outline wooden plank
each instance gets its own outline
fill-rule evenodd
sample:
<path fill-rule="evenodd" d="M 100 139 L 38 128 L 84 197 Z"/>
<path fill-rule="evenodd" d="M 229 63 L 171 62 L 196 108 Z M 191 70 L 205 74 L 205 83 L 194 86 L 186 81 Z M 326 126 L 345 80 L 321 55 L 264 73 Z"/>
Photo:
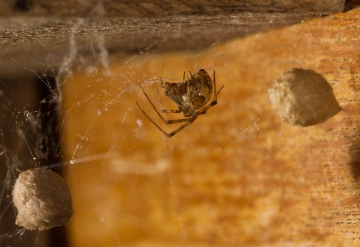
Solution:
<path fill-rule="evenodd" d="M 10 17 L 15 15 L 32 16 L 55 16 L 67 17 L 71 16 L 80 17 L 86 16 L 93 17 L 128 17 L 132 18 L 137 17 L 157 17 L 185 15 L 212 15 L 225 14 L 230 15 L 235 13 L 250 12 L 256 13 L 279 12 L 311 12 L 327 14 L 335 13 L 344 10 L 345 0 L 332 0 L 331 4 L 322 1 L 310 0 L 283 0 L 269 1 L 247 0 L 248 1 L 226 0 L 209 1 L 197 0 L 186 1 L 178 0 L 149 0 L 145 2 L 122 0 L 119 1 L 105 0 L 100 3 L 92 0 L 84 2 L 79 2 L 75 0 L 65 0 L 61 2 L 51 2 L 43 3 L 36 1 L 25 0 L 13 2 L 0 2 L 0 16 Z"/>
<path fill-rule="evenodd" d="M 64 84 L 64 146 L 68 160 L 105 153 L 109 158 L 69 166 L 67 173 L 73 196 L 75 213 L 69 227 L 72 246 L 343 246 L 357 246 L 359 239 L 359 142 L 359 72 L 360 8 L 347 13 L 312 20 L 296 25 L 227 42 L 197 53 L 168 53 L 136 56 L 112 65 L 96 74 L 80 73 Z M 168 131 L 175 128 L 161 123 L 139 88 L 140 82 L 157 106 L 156 85 L 160 76 L 166 81 L 182 81 L 183 70 L 195 72 L 201 67 L 210 72 L 216 70 L 217 86 L 225 85 L 216 105 L 185 129 L 169 140 L 149 122 L 136 106 L 135 101 L 144 107 L 145 111 Z M 284 124 L 273 112 L 268 101 L 267 89 L 284 71 L 292 68 L 311 69 L 323 75 L 332 86 L 335 96 L 343 110 L 325 123 L 305 128 Z M 175 106 L 169 102 L 166 106 Z"/>
<path fill-rule="evenodd" d="M 77 45 L 76 50 L 87 60 L 95 61 L 93 53 L 104 48 L 106 40 L 106 48 L 113 61 L 124 58 L 124 54 L 135 54 L 139 51 L 144 52 L 184 50 L 197 50 L 206 48 L 217 42 L 224 42 L 237 37 L 244 36 L 282 26 L 294 24 L 312 18 L 334 14 L 360 5 L 349 0 L 345 5 L 344 0 L 332 0 L 331 4 L 315 0 L 287 0 L 267 1 L 249 0 L 245 1 L 229 0 L 206 1 L 200 0 L 185 1 L 179 0 L 154 0 L 143 2 L 120 0 L 122 1 L 105 0 L 100 3 L 96 1 L 84 1 L 80 3 L 76 0 L 66 0 L 59 2 L 47 2 L 46 4 L 30 0 L 21 0 L 10 2 L 0 2 L 0 33 L 1 58 L 0 63 L 0 75 L 7 76 L 25 74 L 24 65 L 28 71 L 46 71 L 49 67 L 58 68 L 63 67 L 64 56 L 70 56 L 71 51 L 68 44 Z"/>

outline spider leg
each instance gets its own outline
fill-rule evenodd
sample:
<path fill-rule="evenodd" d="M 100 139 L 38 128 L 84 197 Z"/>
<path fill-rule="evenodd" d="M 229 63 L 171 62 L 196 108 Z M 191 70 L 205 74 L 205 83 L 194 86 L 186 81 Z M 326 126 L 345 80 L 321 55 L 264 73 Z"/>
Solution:
<path fill-rule="evenodd" d="M 187 118 L 170 120 L 167 120 L 162 116 L 148 96 L 141 85 L 139 85 L 144 94 L 157 114 L 165 124 L 171 124 L 175 123 L 186 122 L 175 130 L 169 133 L 165 132 L 161 127 L 152 120 L 149 116 L 140 106 L 136 101 L 136 103 L 139 108 L 146 117 L 164 134 L 169 138 L 173 136 L 192 123 L 196 120 L 197 116 L 201 114 L 205 114 L 208 109 L 217 104 L 217 97 L 220 93 L 224 87 L 224 85 L 216 92 L 216 88 L 215 69 L 213 75 L 213 86 L 214 90 L 213 101 L 202 109 L 194 113 L 191 117 Z M 167 113 L 179 113 L 183 111 L 180 108 L 181 104 L 174 99 L 173 100 L 178 104 L 179 108 L 178 110 L 169 110 L 163 109 L 158 88 L 156 84 L 156 86 L 160 107 L 162 112 Z M 161 88 L 166 88 L 166 86 L 160 77 Z M 187 95 L 189 98 L 189 83 L 187 86 Z M 190 78 L 194 77 L 193 76 L 190 71 Z M 185 79 L 185 73 L 184 71 L 183 82 Z M 177 90 L 178 94 L 181 93 Z"/>
<path fill-rule="evenodd" d="M 183 125 L 179 127 L 179 128 L 168 134 L 167 133 L 163 131 L 163 133 L 165 133 L 168 138 L 172 137 L 173 136 L 189 125 L 192 123 L 194 123 L 192 122 L 196 119 L 189 121 Z"/>
<path fill-rule="evenodd" d="M 164 83 L 162 78 L 160 76 L 160 79 L 161 87 L 164 88 L 166 87 Z"/>
<path fill-rule="evenodd" d="M 139 85 L 143 92 L 146 97 L 157 114 L 162 120 L 164 123 L 169 124 L 181 122 L 186 122 L 194 118 L 195 117 L 189 118 L 180 119 L 172 120 L 166 120 L 160 113 L 156 108 L 155 106 L 148 96 L 144 90 L 141 85 Z M 137 102 L 136 103 L 142 112 L 154 123 L 151 119 L 143 110 L 139 105 Z"/>
<path fill-rule="evenodd" d="M 204 108 L 202 109 L 198 112 L 197 111 L 198 116 L 200 114 L 205 114 L 207 110 L 208 109 L 217 104 L 217 97 L 223 88 L 225 86 L 223 85 L 215 95 L 215 97 L 214 101 L 213 101 L 208 105 Z"/>
<path fill-rule="evenodd" d="M 139 105 L 136 101 L 136 103 L 137 105 L 142 112 L 157 128 L 169 138 L 173 136 L 180 131 L 192 123 L 197 118 L 180 119 L 181 120 L 186 120 L 186 123 L 181 126 L 177 129 L 170 133 L 165 132 L 162 128 L 151 119 Z M 168 122 L 164 122 L 168 124 L 169 124 L 181 122 L 178 120 L 169 120 Z"/>
<path fill-rule="evenodd" d="M 215 99 L 214 101 L 217 101 L 217 97 L 221 91 L 223 89 L 224 85 L 219 89 L 220 90 L 216 92 L 216 84 L 215 69 L 213 72 L 213 79 L 214 85 Z"/>
<path fill-rule="evenodd" d="M 187 84 L 187 96 L 186 94 L 188 101 L 190 98 L 190 82 L 188 79 Z"/>
<path fill-rule="evenodd" d="M 204 108 L 200 110 L 200 111 L 196 113 L 197 115 L 204 114 L 205 114 L 207 110 L 217 104 L 217 101 L 214 101 L 212 102 Z"/>
<path fill-rule="evenodd" d="M 160 94 L 156 83 L 155 86 L 156 84 L 156 88 L 158 95 L 158 99 L 161 111 L 161 112 L 166 113 L 179 113 L 183 111 L 179 109 L 175 110 L 170 110 L 164 109 L 160 98 Z"/>
<path fill-rule="evenodd" d="M 213 75 L 214 89 L 215 94 L 216 92 L 216 83 L 215 70 L 213 71 Z"/>
<path fill-rule="evenodd" d="M 223 85 L 216 94 L 217 97 L 221 91 L 224 87 L 224 85 Z"/>
<path fill-rule="evenodd" d="M 208 109 L 217 104 L 217 97 L 220 93 L 224 87 L 224 84 L 216 93 L 216 88 L 215 73 L 215 69 L 213 73 L 214 89 L 215 93 L 214 98 L 214 100 L 208 105 L 207 106 L 196 113 L 197 115 L 204 114 L 205 114 Z"/>

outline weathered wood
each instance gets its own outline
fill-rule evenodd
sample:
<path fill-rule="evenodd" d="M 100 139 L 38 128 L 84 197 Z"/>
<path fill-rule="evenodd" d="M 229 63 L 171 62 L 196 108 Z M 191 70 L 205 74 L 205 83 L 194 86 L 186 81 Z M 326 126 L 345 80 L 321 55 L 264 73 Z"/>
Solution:
<path fill-rule="evenodd" d="M 76 0 L 50 1 L 46 2 L 38 0 L 16 0 L 18 1 L 0 2 L 0 16 L 4 16 L 11 17 L 15 14 L 21 14 L 27 16 L 60 16 L 65 17 L 73 16 L 77 17 L 82 16 L 123 17 L 159 17 L 181 15 L 208 15 L 231 14 L 242 12 L 267 13 L 268 12 L 303 12 L 326 13 L 328 14 L 340 12 L 344 7 L 344 0 L 332 0 L 331 3 L 325 1 L 307 0 L 279 0 L 267 1 L 249 0 L 245 1 L 229 0 L 216 0 L 218 1 L 196 0 L 187 1 L 179 0 L 153 0 L 149 1 L 113 0 L 104 0 L 100 2 L 96 0 L 89 0 L 80 2 Z"/>
<path fill-rule="evenodd" d="M 359 234 L 359 123 L 359 57 L 360 9 L 346 13 L 309 21 L 296 25 L 219 44 L 203 52 L 185 53 L 167 53 L 144 56 L 139 55 L 111 65 L 105 74 L 77 74 L 63 85 L 64 148 L 68 159 L 72 159 L 105 153 L 109 158 L 71 166 L 66 170 L 73 196 L 75 213 L 69 227 L 72 246 L 294 246 L 358 246 Z M 181 81 L 183 71 L 196 71 L 200 68 L 216 72 L 217 85 L 226 85 L 218 98 L 218 104 L 173 138 L 168 139 L 147 120 L 135 105 L 137 100 L 156 121 L 161 122 L 137 86 L 140 82 L 157 106 L 156 82 L 160 76 L 166 81 Z M 311 69 L 324 76 L 332 86 L 336 97 L 343 110 L 324 123 L 311 127 L 296 127 L 285 124 L 273 113 L 268 100 L 267 89 L 284 71 L 292 68 Z M 176 127 L 161 125 L 168 130 Z"/>
<path fill-rule="evenodd" d="M 69 0 L 44 2 L 35 0 L 0 1 L 0 45 L 1 49 L 0 70 L 1 75 L 17 75 L 21 72 L 46 70 L 50 67 L 57 68 L 62 66 L 65 58 L 73 52 L 87 60 L 97 61 L 93 54 L 105 48 L 112 60 L 122 59 L 129 54 L 145 53 L 157 51 L 182 50 L 197 50 L 206 48 L 216 43 L 279 27 L 293 24 L 312 18 L 340 12 L 344 9 L 344 0 L 333 0 L 331 4 L 315 0 L 279 0 L 262 3 L 256 0 L 246 1 L 225 0 L 219 1 L 205 1 L 201 0 L 185 1 L 161 0 L 145 1 L 117 1 L 107 0 L 102 2 Z"/>

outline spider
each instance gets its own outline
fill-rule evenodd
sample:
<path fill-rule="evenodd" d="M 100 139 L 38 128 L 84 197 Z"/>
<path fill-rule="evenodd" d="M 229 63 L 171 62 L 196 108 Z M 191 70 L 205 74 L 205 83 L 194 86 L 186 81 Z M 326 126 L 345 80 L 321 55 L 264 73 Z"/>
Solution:
<path fill-rule="evenodd" d="M 183 75 L 183 82 L 179 83 L 163 82 L 162 78 L 160 78 L 161 87 L 166 89 L 164 90 L 165 95 L 175 102 L 178 107 L 176 110 L 168 110 L 163 108 L 160 98 L 159 91 L 156 85 L 160 107 L 162 113 L 180 113 L 182 112 L 185 118 L 181 118 L 172 120 L 167 120 L 163 117 L 145 92 L 141 85 L 139 85 L 151 105 L 165 124 L 169 124 L 185 122 L 183 125 L 170 133 L 166 132 L 147 115 L 137 102 L 136 103 L 139 108 L 146 117 L 162 132 L 169 138 L 173 136 L 186 127 L 195 121 L 200 114 L 205 114 L 209 108 L 217 104 L 217 97 L 224 86 L 223 86 L 216 92 L 215 71 L 213 73 L 213 82 L 208 74 L 204 69 L 200 69 L 198 72 L 192 75 L 190 71 L 190 76 L 185 82 L 185 71 Z"/>

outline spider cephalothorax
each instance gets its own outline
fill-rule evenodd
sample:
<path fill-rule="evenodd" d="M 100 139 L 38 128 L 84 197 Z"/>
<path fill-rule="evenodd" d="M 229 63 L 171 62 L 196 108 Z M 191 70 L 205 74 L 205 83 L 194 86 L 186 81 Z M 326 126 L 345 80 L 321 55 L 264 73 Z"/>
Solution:
<path fill-rule="evenodd" d="M 141 107 L 137 104 L 140 109 L 147 118 L 161 131 L 168 137 L 171 137 L 190 124 L 196 119 L 198 115 L 206 113 L 207 109 L 217 104 L 217 97 L 223 87 L 223 85 L 218 92 L 216 91 L 215 70 L 213 76 L 213 82 L 205 69 L 201 69 L 193 76 L 190 71 L 190 76 L 185 82 L 185 72 L 183 76 L 183 82 L 177 83 L 165 82 L 165 84 L 161 78 L 161 88 L 165 88 L 165 95 L 175 102 L 178 106 L 178 110 L 168 110 L 163 108 L 159 97 L 160 108 L 163 113 L 178 113 L 183 112 L 183 114 L 186 118 L 170 120 L 166 120 L 155 107 L 151 100 L 140 85 L 141 88 L 144 94 L 161 119 L 167 124 L 185 122 L 184 124 L 174 131 L 170 133 L 167 133 L 162 129 L 143 111 Z"/>

